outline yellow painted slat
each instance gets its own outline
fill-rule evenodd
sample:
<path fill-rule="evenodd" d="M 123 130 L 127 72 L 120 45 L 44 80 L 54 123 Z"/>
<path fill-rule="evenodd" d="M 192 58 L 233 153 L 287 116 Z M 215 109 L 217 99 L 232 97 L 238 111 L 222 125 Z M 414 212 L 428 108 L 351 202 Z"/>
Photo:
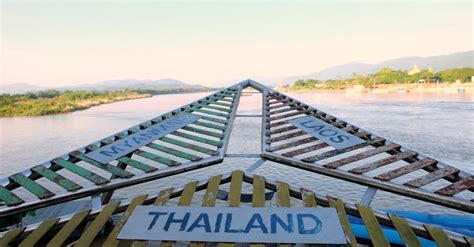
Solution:
<path fill-rule="evenodd" d="M 26 227 L 21 227 L 9 231 L 3 235 L 0 239 L 0 246 L 8 246 L 8 244 L 12 241 L 26 229 Z"/>
<path fill-rule="evenodd" d="M 231 207 L 239 207 L 240 205 L 241 193 L 242 189 L 243 175 L 243 171 L 238 170 L 233 172 L 232 171 L 232 176 L 230 185 L 228 201 L 228 206 Z"/>
<path fill-rule="evenodd" d="M 360 204 L 356 204 L 358 210 L 363 221 L 368 232 L 373 245 L 376 246 L 384 246 L 389 247 L 390 245 L 383 232 L 380 225 L 377 220 L 372 210 L 373 209 L 371 209 Z"/>
<path fill-rule="evenodd" d="M 214 206 L 217 198 L 218 189 L 220 184 L 221 178 L 223 176 L 219 175 L 213 177 L 209 180 L 207 188 L 202 201 L 202 206 Z"/>
<path fill-rule="evenodd" d="M 48 247 L 57 247 L 62 246 L 64 242 L 68 239 L 70 235 L 89 214 L 91 210 L 87 210 L 75 214 L 59 231 L 50 241 L 47 246 Z"/>
<path fill-rule="evenodd" d="M 307 190 L 302 188 L 301 191 L 302 198 L 304 207 L 316 207 L 317 205 L 316 198 L 314 192 Z"/>
<path fill-rule="evenodd" d="M 105 206 L 90 225 L 87 228 L 82 234 L 78 241 L 76 242 L 75 246 L 77 247 L 90 246 L 92 242 L 105 224 L 109 218 L 113 213 L 117 207 L 118 207 L 119 203 L 112 203 Z"/>
<path fill-rule="evenodd" d="M 388 214 L 392 222 L 399 234 L 401 238 L 407 246 L 414 247 L 422 246 L 421 243 L 414 232 L 409 225 L 403 218 L 390 214 Z"/>
<path fill-rule="evenodd" d="M 351 246 L 356 247 L 358 246 L 357 241 L 354 235 L 346 212 L 342 200 L 338 199 L 335 199 L 328 196 L 328 200 L 330 208 L 331 207 L 336 208 L 338 215 L 340 221 L 344 231 L 347 239 Z"/>
<path fill-rule="evenodd" d="M 109 246 L 107 247 L 117 246 L 120 241 L 116 239 L 120 231 L 121 230 L 133 211 L 138 205 L 142 205 L 146 199 L 148 195 L 146 194 L 144 195 L 138 196 L 133 199 L 132 200 L 120 219 L 116 224 L 115 226 L 103 244 L 103 246 Z"/>
<path fill-rule="evenodd" d="M 169 188 L 160 191 L 154 202 L 154 205 L 161 206 L 162 206 L 166 205 L 174 189 L 175 188 Z M 138 240 L 133 242 L 132 246 L 137 247 L 143 247 L 147 246 L 147 241 L 142 240 Z"/>
<path fill-rule="evenodd" d="M 441 229 L 436 227 L 434 227 L 424 224 L 424 226 L 428 231 L 430 235 L 437 244 L 438 246 L 449 247 L 454 247 L 455 245 L 449 238 L 445 232 Z"/>
<path fill-rule="evenodd" d="M 50 219 L 42 222 L 33 232 L 28 235 L 28 237 L 23 240 L 19 245 L 19 247 L 23 247 L 34 246 L 59 220 L 59 218 L 55 218 L 57 219 Z"/>
<path fill-rule="evenodd" d="M 184 189 L 180 198 L 178 202 L 178 206 L 186 206 L 190 205 L 195 192 L 196 191 L 196 187 L 198 183 L 198 181 L 194 181 L 185 185 Z"/>
<path fill-rule="evenodd" d="M 252 202 L 252 206 L 255 207 L 264 207 L 265 205 L 265 178 L 257 175 L 253 175 L 253 187 Z"/>
<path fill-rule="evenodd" d="M 289 191 L 289 187 L 287 183 L 277 181 L 276 185 L 277 189 L 277 206 L 280 207 L 291 207 L 290 196 Z"/>

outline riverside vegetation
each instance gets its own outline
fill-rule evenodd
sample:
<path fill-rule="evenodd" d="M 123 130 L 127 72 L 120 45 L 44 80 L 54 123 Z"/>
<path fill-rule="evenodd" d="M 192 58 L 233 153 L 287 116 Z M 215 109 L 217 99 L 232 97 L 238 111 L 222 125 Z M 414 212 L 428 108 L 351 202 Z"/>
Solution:
<path fill-rule="evenodd" d="M 399 70 L 393 70 L 389 68 L 383 68 L 373 74 L 367 76 L 354 74 L 348 79 L 332 79 L 324 81 L 311 79 L 303 80 L 298 80 L 291 86 L 284 86 L 285 89 L 290 90 L 333 90 L 344 89 L 356 86 L 363 86 L 367 88 L 375 88 L 379 85 L 410 83 L 416 83 L 423 82 L 428 84 L 431 83 L 447 82 L 445 83 L 462 82 L 470 82 L 474 74 L 474 68 L 464 68 L 448 69 L 434 73 L 432 69 L 420 70 L 415 66 L 413 70 L 409 71 Z"/>
<path fill-rule="evenodd" d="M 120 91 L 106 91 L 102 92 L 94 91 L 65 91 L 49 90 L 32 93 L 18 94 L 0 94 L 0 117 L 31 116 L 37 116 L 64 113 L 85 109 L 102 104 L 126 100 L 150 97 L 153 95 L 162 94 L 182 93 L 204 91 L 208 91 L 212 89 L 199 86 L 198 88 L 182 88 L 148 89 L 128 89 Z"/>

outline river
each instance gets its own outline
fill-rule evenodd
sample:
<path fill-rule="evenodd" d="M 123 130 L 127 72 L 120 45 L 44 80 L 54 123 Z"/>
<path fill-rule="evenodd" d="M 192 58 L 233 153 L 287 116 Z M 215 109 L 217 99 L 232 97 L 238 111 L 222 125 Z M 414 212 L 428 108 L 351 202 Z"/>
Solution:
<path fill-rule="evenodd" d="M 474 174 L 474 99 L 472 95 L 462 94 L 379 94 L 292 93 L 291 96 L 356 125 L 466 171 Z M 0 174 L 2 178 L 16 171 L 58 156 L 166 112 L 207 95 L 209 93 L 193 93 L 191 94 L 163 95 L 102 105 L 85 110 L 66 114 L 35 117 L 0 118 L 0 158 Z M 357 202 L 365 190 L 363 186 L 353 185 L 270 162 L 266 162 L 255 172 L 271 178 L 277 178 L 313 189 L 323 194 L 338 196 L 352 202 Z M 227 153 L 258 153 L 260 149 L 260 128 L 261 120 L 257 118 L 238 118 L 235 123 Z M 192 179 L 201 179 L 213 174 L 228 172 L 234 169 L 247 169 L 256 159 L 239 160 L 230 158 L 223 164 L 188 173 L 172 179 L 165 179 L 158 185 L 152 182 L 135 187 L 144 193 L 155 193 L 160 188 L 180 185 Z M 443 208 L 379 191 L 372 205 L 377 208 L 408 209 L 435 212 L 447 212 Z M 261 105 L 260 94 L 242 97 L 238 113 L 259 113 Z M 136 194 L 136 188 L 127 188 L 115 194 L 117 198 L 129 197 Z"/>

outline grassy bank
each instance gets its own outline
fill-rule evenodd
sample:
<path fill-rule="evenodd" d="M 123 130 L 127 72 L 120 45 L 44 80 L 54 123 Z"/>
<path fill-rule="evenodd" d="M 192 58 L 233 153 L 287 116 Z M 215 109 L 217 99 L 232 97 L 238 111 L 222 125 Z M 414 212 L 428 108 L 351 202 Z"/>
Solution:
<path fill-rule="evenodd" d="M 152 94 L 126 91 L 105 92 L 83 91 L 69 91 L 61 92 L 52 90 L 42 92 L 12 95 L 6 94 L 0 95 L 0 117 L 31 116 L 35 116 L 65 113 L 85 109 L 102 104 L 126 100 L 150 97 Z"/>

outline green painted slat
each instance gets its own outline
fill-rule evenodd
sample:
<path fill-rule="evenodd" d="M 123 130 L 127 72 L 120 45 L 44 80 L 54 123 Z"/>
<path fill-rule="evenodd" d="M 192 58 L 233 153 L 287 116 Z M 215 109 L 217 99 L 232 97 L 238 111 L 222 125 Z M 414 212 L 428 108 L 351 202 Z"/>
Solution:
<path fill-rule="evenodd" d="M 103 164 L 92 159 L 77 151 L 73 151 L 75 152 L 71 152 L 71 155 L 82 160 L 83 161 L 95 166 L 112 174 L 118 177 L 124 178 L 128 178 L 134 176 L 134 174 L 121 169 L 115 166 L 108 164 Z"/>
<path fill-rule="evenodd" d="M 147 173 L 150 172 L 152 172 L 158 170 L 157 168 L 132 159 L 128 157 L 125 156 L 118 159 L 117 160 L 128 165 L 143 171 Z"/>
<path fill-rule="evenodd" d="M 63 243 L 69 238 L 71 234 L 84 220 L 89 214 L 91 210 L 87 210 L 85 211 L 79 212 L 77 213 L 63 226 L 61 228 L 56 234 L 50 241 L 47 245 L 47 247 L 58 247 L 63 246 Z"/>
<path fill-rule="evenodd" d="M 191 140 L 218 147 L 222 147 L 222 143 L 218 141 L 215 141 L 204 138 L 197 136 L 185 133 L 178 131 L 176 131 L 172 133 L 173 135 L 177 136 Z"/>
<path fill-rule="evenodd" d="M 422 247 L 421 243 L 414 232 L 410 227 L 408 223 L 402 218 L 391 214 L 388 214 L 393 224 L 397 230 L 401 238 L 407 246 L 414 247 Z"/>
<path fill-rule="evenodd" d="M 222 139 L 225 136 L 222 134 L 218 133 L 201 129 L 188 126 L 186 126 L 182 128 L 182 129 L 197 133 L 205 135 L 207 135 L 218 138 Z"/>
<path fill-rule="evenodd" d="M 224 120 L 211 117 L 201 115 L 195 114 L 198 116 L 202 119 L 207 120 L 209 121 L 218 123 L 223 124 L 227 124 L 227 120 Z"/>
<path fill-rule="evenodd" d="M 220 126 L 209 123 L 204 122 L 197 120 L 199 121 L 194 122 L 193 124 L 204 127 L 218 130 L 223 131 L 225 131 L 226 128 L 224 126 Z"/>
<path fill-rule="evenodd" d="M 108 183 L 109 181 L 101 176 L 94 173 L 77 165 L 73 163 L 60 158 L 53 160 L 52 162 L 70 171 L 75 174 L 84 178 L 92 182 L 97 185 Z"/>
<path fill-rule="evenodd" d="M 203 100 L 200 102 L 209 103 L 207 104 L 212 104 L 228 107 L 232 107 L 232 104 L 229 104 L 215 101 L 209 100 Z"/>
<path fill-rule="evenodd" d="M 390 245 L 383 232 L 381 227 L 376 218 L 372 210 L 371 209 L 360 204 L 356 204 L 358 210 L 366 228 L 368 232 L 373 245 L 376 246 L 383 246 L 390 247 Z"/>
<path fill-rule="evenodd" d="M 198 107 L 211 109 L 224 112 L 229 113 L 233 110 L 230 110 L 232 109 L 219 107 L 203 104 L 201 105 L 198 106 Z"/>
<path fill-rule="evenodd" d="M 211 98 L 215 99 L 219 101 L 223 101 L 226 102 L 233 103 L 233 100 L 223 98 L 213 97 Z"/>
<path fill-rule="evenodd" d="M 53 182 L 59 185 L 69 191 L 75 191 L 82 188 L 83 187 L 49 169 L 41 165 L 38 166 L 34 167 L 33 166 L 32 170 Z"/>
<path fill-rule="evenodd" d="M 27 228 L 25 227 L 21 227 L 9 231 L 3 235 L 0 239 L 0 246 L 7 246 L 18 236 Z"/>
<path fill-rule="evenodd" d="M 226 118 L 228 117 L 228 114 L 226 114 L 210 111 L 199 108 L 193 107 L 184 107 L 185 109 L 195 112 L 199 112 L 210 115 Z"/>
<path fill-rule="evenodd" d="M 35 245 L 59 220 L 59 218 L 55 218 L 57 219 L 51 219 L 44 221 L 32 232 L 19 244 L 19 247 L 24 247 L 35 246 Z"/>
<path fill-rule="evenodd" d="M 156 155 L 152 153 L 147 152 L 142 150 L 137 150 L 133 153 L 140 156 L 157 162 L 170 166 L 177 166 L 181 164 L 180 162 L 174 161 L 167 158 Z"/>
<path fill-rule="evenodd" d="M 17 173 L 13 175 L 8 178 L 12 180 L 19 184 L 26 189 L 37 196 L 38 198 L 43 199 L 56 195 L 50 191 L 34 181 L 20 173 Z"/>
<path fill-rule="evenodd" d="M 151 143 L 147 145 L 147 146 L 153 149 L 170 154 L 192 161 L 197 161 L 202 159 L 202 157 L 196 156 L 192 154 L 187 153 L 174 149 L 160 145 L 159 145 L 155 143 Z"/>
<path fill-rule="evenodd" d="M 445 232 L 441 229 L 437 227 L 433 227 L 425 224 L 423 226 L 427 229 L 430 235 L 437 244 L 438 246 L 449 247 L 455 247 L 455 245 L 449 238 Z"/>
<path fill-rule="evenodd" d="M 206 154 L 213 155 L 218 155 L 219 153 L 218 151 L 209 149 L 204 147 L 203 147 L 188 143 L 182 141 L 167 137 L 164 137 L 159 140 L 182 147 L 196 151 Z"/>
<path fill-rule="evenodd" d="M 23 200 L 14 194 L 9 190 L 2 186 L 0 186 L 0 200 L 4 202 L 9 206 L 12 206 L 20 204 L 24 202 Z"/>

